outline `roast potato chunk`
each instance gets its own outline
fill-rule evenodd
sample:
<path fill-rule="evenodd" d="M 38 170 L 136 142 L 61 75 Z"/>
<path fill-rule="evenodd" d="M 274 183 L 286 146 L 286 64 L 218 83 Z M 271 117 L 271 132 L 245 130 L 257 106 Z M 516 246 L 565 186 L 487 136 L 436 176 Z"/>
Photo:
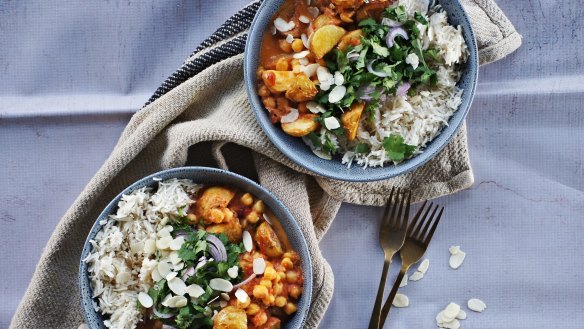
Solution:
<path fill-rule="evenodd" d="M 318 92 L 315 83 L 308 78 L 304 73 L 298 75 L 291 86 L 286 92 L 285 96 L 289 99 L 296 102 L 302 102 L 311 100 Z"/>
<path fill-rule="evenodd" d="M 342 125 L 345 130 L 347 136 L 347 140 L 351 141 L 355 139 L 357 132 L 359 124 L 360 119 L 362 115 L 365 105 L 364 103 L 354 103 L 349 111 L 344 112 L 341 116 L 341 121 Z"/>
<path fill-rule="evenodd" d="M 331 0 L 332 3 L 338 7 L 343 8 L 351 8 L 355 9 L 361 6 L 364 2 L 364 0 Z"/>
<path fill-rule="evenodd" d="M 232 191 L 223 187 L 211 187 L 206 189 L 198 199 L 195 204 L 195 212 L 196 216 L 204 219 L 208 223 L 221 223 L 225 217 L 226 213 L 225 209 L 236 194 Z"/>
<path fill-rule="evenodd" d="M 341 21 L 337 18 L 332 16 L 326 15 L 322 14 L 324 15 L 319 15 L 311 24 L 311 29 L 314 31 L 319 29 L 324 26 L 329 25 L 337 25 L 341 24 Z"/>
<path fill-rule="evenodd" d="M 256 236 L 255 238 L 262 253 L 270 257 L 280 257 L 283 253 L 283 249 L 281 243 L 273 229 L 265 222 L 261 223 L 256 230 Z"/>
<path fill-rule="evenodd" d="M 247 329 L 247 317 L 245 312 L 243 309 L 239 309 L 233 306 L 228 306 L 223 308 L 220 312 L 216 314 L 213 320 L 213 329 Z"/>
<path fill-rule="evenodd" d="M 333 49 L 345 34 L 346 32 L 344 28 L 334 25 L 325 25 L 314 32 L 309 41 L 310 50 L 312 51 L 317 58 L 322 58 L 329 52 Z"/>
<path fill-rule="evenodd" d="M 299 137 L 305 136 L 319 128 L 319 123 L 313 120 L 318 116 L 314 114 L 302 114 L 296 121 L 289 123 L 282 123 L 282 128 L 284 132 L 292 136 Z"/>
<path fill-rule="evenodd" d="M 262 79 L 264 83 L 272 93 L 286 92 L 294 83 L 295 79 L 295 74 L 291 71 L 285 71 L 267 70 L 262 73 Z"/>
<path fill-rule="evenodd" d="M 356 46 L 360 44 L 363 33 L 361 29 L 359 29 L 350 32 L 344 35 L 338 45 L 339 49 L 344 51 L 347 47 L 352 46 Z"/>

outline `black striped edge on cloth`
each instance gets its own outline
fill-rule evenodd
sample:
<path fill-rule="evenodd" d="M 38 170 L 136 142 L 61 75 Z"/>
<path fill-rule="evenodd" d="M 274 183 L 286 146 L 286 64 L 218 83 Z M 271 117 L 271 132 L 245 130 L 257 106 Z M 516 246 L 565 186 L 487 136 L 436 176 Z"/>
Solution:
<path fill-rule="evenodd" d="M 161 84 L 145 105 L 145 106 L 151 103 L 190 78 L 196 75 L 206 68 L 230 57 L 243 53 L 247 37 L 247 33 L 234 37 L 249 28 L 262 1 L 258 0 L 249 4 L 232 16 L 217 30 L 200 44 L 189 57 L 190 58 L 208 48 L 228 38 L 232 39 L 218 46 L 213 48 L 192 60 L 188 60 L 176 71 Z"/>

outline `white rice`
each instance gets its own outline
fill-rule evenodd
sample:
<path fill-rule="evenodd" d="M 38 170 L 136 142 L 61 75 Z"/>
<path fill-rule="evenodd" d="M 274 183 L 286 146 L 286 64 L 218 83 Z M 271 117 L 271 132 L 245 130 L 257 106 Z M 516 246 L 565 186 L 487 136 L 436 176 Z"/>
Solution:
<path fill-rule="evenodd" d="M 412 18 L 415 11 L 424 13 L 429 23 L 427 28 L 421 24 L 417 24 L 421 31 L 420 38 L 425 48 L 430 47 L 439 50 L 439 54 L 445 64 L 438 69 L 438 85 L 429 89 L 418 88 L 419 94 L 413 97 L 406 96 L 388 97 L 387 101 L 376 114 L 372 125 L 366 114 L 362 116 L 356 139 L 349 143 L 340 139 L 333 141 L 339 144 L 344 155 L 342 161 L 349 166 L 354 162 L 363 167 L 371 167 L 382 166 L 390 161 L 382 144 L 384 139 L 392 134 L 402 136 L 406 144 L 417 146 L 415 155 L 421 153 L 428 143 L 433 140 L 448 123 L 449 119 L 460 106 L 463 91 L 456 86 L 461 74 L 458 64 L 466 61 L 468 51 L 462 35 L 461 27 L 454 27 L 448 24 L 446 13 L 438 6 L 433 6 L 427 13 L 428 1 L 424 0 L 400 0 L 399 4 L 405 7 Z M 352 151 L 358 143 L 364 143 L 370 145 L 370 152 L 363 154 L 357 154 Z"/>
<path fill-rule="evenodd" d="M 117 329 L 134 329 L 142 317 L 138 304 L 137 297 L 139 292 L 148 292 L 153 283 L 151 272 L 157 264 L 156 260 L 150 259 L 151 254 L 146 251 L 144 247 L 148 240 L 157 240 L 157 233 L 166 226 L 169 220 L 179 214 L 179 208 L 186 213 L 186 209 L 192 202 L 189 194 L 194 194 L 199 187 L 188 180 L 171 179 L 160 183 L 155 193 L 149 188 L 142 188 L 122 197 L 118 204 L 116 215 L 110 215 L 110 220 L 99 222 L 103 226 L 94 239 L 90 241 L 92 248 L 91 254 L 83 261 L 88 262 L 88 270 L 93 296 L 97 301 L 94 305 L 95 310 L 105 315 L 109 315 L 109 319 L 104 322 L 106 327 Z"/>

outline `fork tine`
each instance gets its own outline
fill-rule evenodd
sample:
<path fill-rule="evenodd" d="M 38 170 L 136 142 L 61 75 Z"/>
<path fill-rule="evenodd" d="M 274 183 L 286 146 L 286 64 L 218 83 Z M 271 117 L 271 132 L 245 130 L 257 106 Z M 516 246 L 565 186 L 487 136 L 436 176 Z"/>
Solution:
<path fill-rule="evenodd" d="M 391 219 L 390 213 L 392 209 L 392 201 L 395 189 L 395 187 L 392 187 L 389 198 L 386 203 L 386 205 L 382 219 L 382 221 L 381 225 L 384 226 L 390 224 L 390 217 Z"/>
<path fill-rule="evenodd" d="M 440 211 L 434 221 L 434 223 L 431 228 L 429 233 L 428 233 L 424 242 L 425 245 L 429 244 L 430 240 L 431 240 L 443 213 L 444 207 L 441 207 Z"/>
<path fill-rule="evenodd" d="M 408 227 L 407 234 L 407 236 L 412 236 L 412 231 L 413 233 L 414 228 L 418 223 L 419 218 L 427 202 L 427 200 L 426 199 L 414 216 L 414 217 Z"/>
<path fill-rule="evenodd" d="M 418 223 L 415 229 L 410 236 L 413 237 L 414 237 L 418 236 L 422 229 L 428 217 L 428 215 L 431 210 L 433 206 L 433 202 L 430 202 L 428 206 L 425 210 L 422 216 L 418 221 Z"/>
<path fill-rule="evenodd" d="M 403 229 L 407 228 L 407 224 L 409 219 L 409 212 L 411 205 L 411 196 L 412 194 L 410 190 L 408 193 L 408 195 L 406 205 L 405 213 L 403 217 L 402 216 L 399 225 L 399 227 Z"/>
<path fill-rule="evenodd" d="M 397 195 L 402 197 L 395 202 L 398 203 L 399 201 L 399 206 L 397 216 L 393 218 L 393 224 L 395 228 L 399 228 L 401 219 L 403 214 L 405 213 L 405 209 L 404 209 L 406 197 L 405 192 L 401 193 Z"/>
<path fill-rule="evenodd" d="M 394 219 L 398 210 L 399 207 L 398 207 L 400 192 L 400 188 L 396 188 L 395 192 L 395 201 L 394 203 L 392 199 L 392 204 L 391 213 L 388 219 L 390 227 L 392 227 L 393 226 L 395 221 Z"/>
<path fill-rule="evenodd" d="M 436 205 L 433 210 L 431 215 L 425 219 L 425 224 L 418 237 L 419 242 L 420 241 L 424 241 L 425 240 L 424 237 L 426 236 L 429 229 L 431 225 L 437 211 L 439 207 L 439 205 Z M 430 208 L 427 210 L 431 210 L 431 206 Z"/>

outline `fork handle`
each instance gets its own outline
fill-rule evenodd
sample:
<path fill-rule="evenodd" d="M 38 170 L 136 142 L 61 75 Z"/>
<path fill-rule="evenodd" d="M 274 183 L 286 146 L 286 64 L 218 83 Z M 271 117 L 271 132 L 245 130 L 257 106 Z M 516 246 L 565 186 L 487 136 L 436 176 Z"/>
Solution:
<path fill-rule="evenodd" d="M 369 325 L 369 329 L 378 329 L 379 327 L 380 312 L 381 310 L 383 298 L 389 267 L 391 263 L 391 257 L 386 257 L 383 267 L 382 274 L 377 294 Z"/>
<path fill-rule="evenodd" d="M 379 324 L 379 329 L 383 328 L 383 326 L 387 317 L 391 307 L 396 294 L 403 279 L 406 273 L 408 268 L 406 267 L 407 268 L 402 267 L 399 274 L 398 275 L 390 293 L 382 309 L 379 321 L 380 325 Z"/>

